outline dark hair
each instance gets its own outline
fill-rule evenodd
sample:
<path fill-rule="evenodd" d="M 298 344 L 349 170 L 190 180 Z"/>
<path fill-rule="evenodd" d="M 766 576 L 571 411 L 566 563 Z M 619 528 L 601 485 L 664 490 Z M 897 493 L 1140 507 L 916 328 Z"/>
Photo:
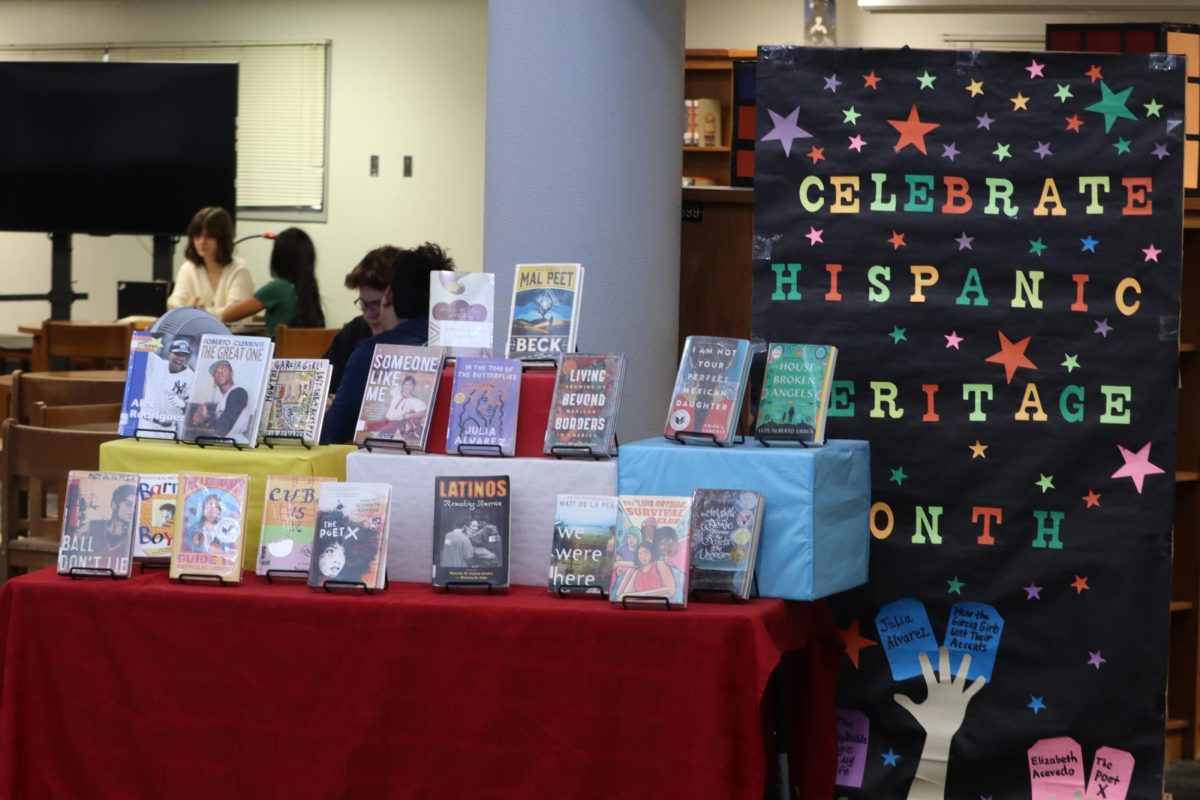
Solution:
<path fill-rule="evenodd" d="M 635 564 L 637 561 L 636 552 L 641 549 L 646 549 L 651 557 L 651 562 L 657 561 L 661 560 L 659 551 L 653 543 L 646 541 L 644 541 L 639 543 L 635 549 Z"/>
<path fill-rule="evenodd" d="M 671 540 L 678 541 L 678 536 L 675 528 L 668 526 L 658 527 L 655 532 L 654 539 L 656 546 L 660 541 Z"/>
<path fill-rule="evenodd" d="M 326 325 L 321 305 L 318 282 L 315 276 L 315 249 L 309 236 L 298 228 L 292 227 L 284 230 L 276 236 L 270 259 L 270 275 L 285 280 L 292 284 L 296 293 L 296 304 L 293 317 L 289 324 L 296 327 L 321 328 Z"/>
<path fill-rule="evenodd" d="M 215 239 L 217 243 L 216 261 L 224 266 L 232 262 L 233 256 L 234 222 L 229 212 L 220 207 L 207 207 L 199 210 L 188 225 L 186 233 L 188 240 L 185 256 L 189 261 L 198 266 L 204 266 L 204 261 L 195 249 L 192 238 L 203 233 Z"/>
<path fill-rule="evenodd" d="M 401 252 L 400 248 L 390 245 L 385 245 L 369 251 L 351 271 L 346 275 L 344 284 L 347 289 L 357 289 L 363 286 L 381 291 L 386 290 L 390 286 L 394 265 Z"/>
<path fill-rule="evenodd" d="M 173 515 L 175 512 L 175 503 L 165 503 L 160 506 L 160 512 L 169 510 Z"/>
<path fill-rule="evenodd" d="M 136 491 L 136 487 L 131 484 L 122 484 L 114 490 L 111 500 L 112 505 L 115 506 L 123 502 L 128 496 L 133 495 Z"/>
<path fill-rule="evenodd" d="M 439 245 L 427 242 L 414 249 L 400 251 L 394 265 L 391 281 L 393 311 L 398 319 L 407 319 L 428 316 L 429 307 L 429 275 L 431 271 L 455 269 L 454 262 Z"/>

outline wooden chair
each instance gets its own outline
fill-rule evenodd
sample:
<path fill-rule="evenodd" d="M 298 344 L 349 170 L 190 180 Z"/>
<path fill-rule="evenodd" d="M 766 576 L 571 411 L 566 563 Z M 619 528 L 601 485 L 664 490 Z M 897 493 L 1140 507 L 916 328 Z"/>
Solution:
<path fill-rule="evenodd" d="M 15 371 L 12 376 L 12 390 L 8 415 L 14 417 L 23 424 L 31 423 L 34 403 L 41 402 L 48 406 L 113 404 L 122 402 L 124 395 L 124 383 L 119 381 L 100 381 L 81 378 L 66 378 Z"/>
<path fill-rule="evenodd" d="M 112 324 L 46 320 L 43 325 L 46 356 L 52 369 L 56 359 L 68 359 L 72 368 L 97 369 L 126 369 L 133 325 L 120 323 Z"/>
<path fill-rule="evenodd" d="M 111 403 L 84 405 L 49 405 L 44 401 L 39 400 L 33 404 L 30 417 L 31 424 L 40 427 L 63 429 L 116 431 L 120 418 L 122 403 Z"/>
<path fill-rule="evenodd" d="M 274 358 L 321 358 L 327 350 L 334 337 L 340 332 L 341 328 L 294 328 L 281 324 L 276 327 Z"/>
<path fill-rule="evenodd" d="M 20 425 L 12 418 L 4 421 L 1 429 L 0 478 L 2 485 L 0 500 L 0 529 L 3 539 L 0 549 L 0 583 L 22 570 L 35 569 L 56 563 L 61 531 L 60 503 L 65 491 L 68 472 L 73 469 L 97 471 L 99 464 L 99 447 L 104 442 L 117 438 L 115 434 L 51 429 Z"/>

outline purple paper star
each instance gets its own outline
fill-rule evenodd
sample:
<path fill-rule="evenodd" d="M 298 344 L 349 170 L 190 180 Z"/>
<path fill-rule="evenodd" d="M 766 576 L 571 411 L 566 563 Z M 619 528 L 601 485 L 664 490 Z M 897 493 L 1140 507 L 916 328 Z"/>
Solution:
<path fill-rule="evenodd" d="M 1097 671 L 1100 669 L 1101 664 L 1106 663 L 1107 659 L 1102 658 L 1101 651 L 1088 651 L 1090 657 L 1088 661 L 1089 665 L 1094 666 Z"/>
<path fill-rule="evenodd" d="M 823 229 L 817 229 L 810 225 L 810 231 L 805 236 L 810 240 L 810 246 L 814 246 L 819 243 L 823 243 Z"/>
<path fill-rule="evenodd" d="M 1048 156 L 1052 155 L 1049 142 L 1044 143 L 1039 141 L 1038 145 L 1035 149 L 1035 153 L 1042 159 Z"/>
<path fill-rule="evenodd" d="M 990 126 L 994 120 L 986 113 L 981 116 L 977 116 L 976 118 L 978 122 L 977 129 L 986 129 L 990 131 Z"/>
<path fill-rule="evenodd" d="M 1037 77 L 1044 77 L 1043 72 L 1045 64 L 1039 64 L 1035 59 L 1031 59 L 1031 65 L 1025 68 L 1026 71 L 1030 73 L 1030 79 Z"/>
<path fill-rule="evenodd" d="M 1168 151 L 1165 143 L 1157 143 L 1151 154 L 1160 160 L 1170 155 Z"/>
<path fill-rule="evenodd" d="M 861 153 L 862 149 L 867 143 L 861 136 L 856 134 L 855 136 L 849 137 L 849 143 L 848 148 L 860 153 Z"/>
<path fill-rule="evenodd" d="M 824 78 L 824 89 L 828 90 L 836 94 L 837 89 L 841 84 L 842 82 L 838 80 L 836 73 L 832 75 Z"/>
<path fill-rule="evenodd" d="M 784 148 L 785 156 L 790 156 L 790 148 L 795 139 L 811 138 L 812 135 L 796 125 L 800 108 L 796 106 L 785 118 L 772 110 L 767 109 L 774 126 L 772 130 L 762 137 L 760 141 L 780 141 Z"/>
<path fill-rule="evenodd" d="M 1027 594 L 1027 600 L 1038 599 L 1040 600 L 1040 593 L 1044 587 L 1038 586 L 1032 582 L 1027 586 L 1023 587 Z"/>
<path fill-rule="evenodd" d="M 1105 338 L 1107 338 L 1108 333 L 1114 329 L 1108 324 L 1107 318 L 1095 322 L 1096 326 L 1094 333 L 1100 334 Z"/>
<path fill-rule="evenodd" d="M 964 231 L 961 236 L 954 240 L 958 243 L 958 251 L 967 250 L 972 250 L 972 243 L 975 237 L 968 236 Z"/>
<path fill-rule="evenodd" d="M 1158 263 L 1158 256 L 1161 254 L 1162 250 L 1158 248 L 1152 243 L 1147 248 L 1143 248 L 1142 251 L 1145 255 L 1144 262 L 1154 261 L 1154 262 Z"/>
<path fill-rule="evenodd" d="M 956 147 L 956 143 L 951 143 L 948 145 L 943 145 L 944 150 L 943 157 L 947 158 L 953 162 L 955 158 L 960 152 Z"/>

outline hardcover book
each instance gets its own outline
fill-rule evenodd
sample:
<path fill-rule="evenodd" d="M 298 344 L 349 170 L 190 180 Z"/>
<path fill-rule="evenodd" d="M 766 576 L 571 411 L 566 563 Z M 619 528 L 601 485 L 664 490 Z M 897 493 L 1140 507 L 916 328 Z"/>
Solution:
<path fill-rule="evenodd" d="M 749 341 L 739 339 L 690 336 L 686 339 L 663 435 L 673 439 L 677 434 L 707 437 L 721 443 L 731 443 L 735 436 L 751 360 Z"/>
<path fill-rule="evenodd" d="M 464 357 L 456 360 L 450 406 L 446 452 L 453 453 L 499 449 L 505 455 L 514 455 L 515 450 L 522 367 L 520 361 L 505 359 L 485 359 Z"/>
<path fill-rule="evenodd" d="M 57 563 L 58 574 L 79 573 L 127 577 L 131 574 L 133 534 L 138 501 L 137 494 L 139 479 L 136 474 L 71 470 L 68 474 L 63 514 L 63 525 Z"/>
<path fill-rule="evenodd" d="M 435 482 L 432 584 L 435 588 L 457 583 L 488 584 L 496 588 L 508 587 L 509 582 L 509 542 L 510 484 L 508 476 L 474 477 L 437 476 Z"/>
<path fill-rule="evenodd" d="M 316 588 L 331 582 L 363 585 L 372 589 L 383 589 L 386 583 L 387 539 L 391 487 L 388 483 L 328 482 L 320 485 L 317 520 L 309 567 L 308 586 Z"/>
<path fill-rule="evenodd" d="M 574 350 L 584 273 L 584 268 L 579 264 L 518 264 L 514 278 L 512 307 L 506 351 L 506 357 L 518 359 L 548 359 Z"/>
<path fill-rule="evenodd" d="M 492 273 L 453 271 L 432 271 L 430 275 L 430 299 L 428 345 L 433 346 L 446 346 L 448 357 L 472 356 L 491 357 L 493 350 L 493 334 L 495 277 Z"/>
<path fill-rule="evenodd" d="M 170 559 L 177 507 L 178 475 L 173 473 L 163 474 L 143 474 L 139 476 L 138 493 L 138 515 L 134 538 L 133 555 L 135 559 L 166 560 Z"/>
<path fill-rule="evenodd" d="M 195 379 L 196 337 L 136 331 L 132 335 L 123 403 L 117 433 L 122 436 L 145 435 L 152 438 L 170 438 L 182 432 L 185 407 Z"/>
<path fill-rule="evenodd" d="M 444 348 L 436 347 L 377 344 L 374 350 L 354 436 L 355 444 L 370 439 L 380 439 L 403 442 L 410 448 L 424 451 L 428 435 L 429 422 L 436 398 L 444 359 Z"/>
<path fill-rule="evenodd" d="M 688 578 L 690 555 L 689 527 L 692 502 L 692 497 L 625 495 L 619 497 L 615 552 L 610 600 L 618 603 L 627 598 L 667 598 L 672 605 L 687 606 Z"/>
<path fill-rule="evenodd" d="M 607 595 L 611 585 L 617 514 L 617 498 L 610 496 L 572 495 L 558 495 L 548 583 L 549 591 L 556 592 L 562 587 L 598 590 Z"/>
<path fill-rule="evenodd" d="M 608 455 L 612 450 L 616 429 L 616 420 L 626 363 L 624 355 L 612 354 L 590 355 L 573 354 L 560 356 L 554 395 L 545 437 L 544 452 L 551 454 L 554 450 L 585 449 L 596 455 Z"/>
<path fill-rule="evenodd" d="M 194 442 L 199 436 L 226 439 L 253 447 L 257 444 L 260 416 L 274 344 L 269 339 L 262 337 L 205 334 L 201 337 L 194 384 L 186 406 L 182 439 Z"/>
<path fill-rule="evenodd" d="M 797 437 L 804 443 L 823 444 L 830 390 L 836 362 L 837 347 L 824 345 L 773 343 L 768 345 L 767 356 L 756 426 L 756 433 L 776 436 Z"/>
<path fill-rule="evenodd" d="M 728 592 L 745 600 L 750 595 L 764 508 L 762 495 L 754 491 L 718 489 L 697 489 L 693 494 L 690 528 L 691 532 L 691 588 L 696 591 Z"/>
<path fill-rule="evenodd" d="M 175 533 L 172 543 L 170 578 L 175 579 L 181 576 L 216 576 L 227 582 L 240 583 L 242 555 L 245 541 L 246 499 L 250 476 L 242 474 L 182 473 L 179 478 L 178 509 Z"/>
<path fill-rule="evenodd" d="M 329 389 L 329 382 L 332 368 L 328 359 L 271 359 L 262 417 L 262 437 L 299 438 L 307 442 L 319 442 Z"/>
<path fill-rule="evenodd" d="M 310 567 L 313 542 L 317 519 L 319 490 L 323 483 L 334 481 L 333 477 L 313 476 L 267 475 L 259 543 L 255 574 L 264 575 L 270 570 L 307 572 Z"/>

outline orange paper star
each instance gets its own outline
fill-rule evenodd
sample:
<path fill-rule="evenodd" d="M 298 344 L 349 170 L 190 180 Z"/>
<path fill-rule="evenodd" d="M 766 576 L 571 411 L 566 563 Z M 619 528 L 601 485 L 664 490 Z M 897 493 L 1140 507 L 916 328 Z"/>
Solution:
<path fill-rule="evenodd" d="M 1073 115 L 1066 118 L 1066 130 L 1067 130 L 1079 133 L 1081 128 L 1084 123 L 1077 115 Z"/>
<path fill-rule="evenodd" d="M 1085 575 L 1083 577 L 1076 575 L 1074 580 L 1070 585 L 1077 590 L 1077 595 L 1081 594 L 1084 590 L 1091 590 L 1087 583 L 1088 579 Z"/>
<path fill-rule="evenodd" d="M 928 155 L 924 139 L 925 135 L 938 128 L 941 124 L 924 122 L 920 120 L 917 107 L 913 103 L 907 120 L 888 120 L 889 124 L 899 132 L 900 136 L 894 148 L 897 153 L 910 144 L 917 148 L 922 153 Z"/>
<path fill-rule="evenodd" d="M 864 88 L 870 88 L 877 91 L 877 86 L 881 78 L 875 74 L 874 69 L 869 73 L 862 76 L 864 80 Z"/>
<path fill-rule="evenodd" d="M 1006 377 L 1006 383 L 1010 383 L 1017 369 L 1022 367 L 1037 370 L 1036 365 L 1025 355 L 1025 351 L 1032 337 L 1027 337 L 1015 343 L 1010 341 L 1003 332 L 998 332 L 1001 350 L 985 359 L 986 362 L 1001 364 L 1005 367 Z"/>
<path fill-rule="evenodd" d="M 856 669 L 859 669 L 859 655 L 861 650 L 878 643 L 859 634 L 859 620 L 855 619 L 847 629 L 840 631 L 846 650 L 847 655 Z"/>
<path fill-rule="evenodd" d="M 1086 504 L 1086 508 L 1099 507 L 1101 495 L 1089 489 L 1088 494 L 1082 497 Z"/>

